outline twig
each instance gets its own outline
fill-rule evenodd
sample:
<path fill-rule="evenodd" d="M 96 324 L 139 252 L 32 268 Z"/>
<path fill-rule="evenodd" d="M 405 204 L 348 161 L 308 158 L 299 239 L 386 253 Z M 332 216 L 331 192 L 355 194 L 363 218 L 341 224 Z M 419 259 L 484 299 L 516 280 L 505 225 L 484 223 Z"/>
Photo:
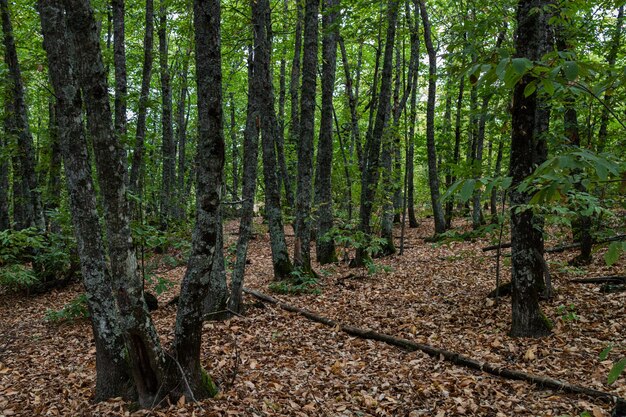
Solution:
<path fill-rule="evenodd" d="M 236 379 L 238 372 L 239 363 L 240 361 L 238 347 L 236 335 L 233 335 L 234 344 L 235 356 L 235 365 L 232 372 L 231 379 L 229 383 L 228 388 L 232 387 L 233 386 Z"/>

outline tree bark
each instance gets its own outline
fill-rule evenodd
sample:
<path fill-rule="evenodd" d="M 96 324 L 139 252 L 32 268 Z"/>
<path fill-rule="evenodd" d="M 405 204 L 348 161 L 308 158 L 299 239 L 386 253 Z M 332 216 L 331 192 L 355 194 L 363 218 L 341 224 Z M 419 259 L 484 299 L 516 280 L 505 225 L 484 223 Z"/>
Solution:
<path fill-rule="evenodd" d="M 27 106 L 25 101 L 24 90 L 13 31 L 10 13 L 7 0 L 0 0 L 0 11 L 2 23 L 3 41 L 5 48 L 5 63 L 8 68 L 9 93 L 7 99 L 6 107 L 9 111 L 6 115 L 5 125 L 10 136 L 17 138 L 17 154 L 14 158 L 15 162 L 13 171 L 14 183 L 14 193 L 18 198 L 14 200 L 15 226 L 18 230 L 30 227 L 36 227 L 43 230 L 45 224 L 40 193 L 38 187 L 34 145 L 28 119 Z M 17 216 L 18 212 L 23 215 Z"/>
<path fill-rule="evenodd" d="M 200 354 L 202 331 L 202 303 L 206 298 L 211 288 L 213 277 L 211 273 L 214 268 L 216 251 L 218 250 L 220 221 L 219 215 L 225 153 L 223 125 L 221 55 L 220 14 L 220 0 L 194 0 L 194 11 L 196 75 L 198 98 L 198 137 L 196 161 L 197 165 L 197 184 L 196 221 L 192 244 L 192 253 L 189 259 L 187 271 L 183 279 L 178 307 L 173 350 L 184 372 L 191 394 L 196 399 L 215 394 L 215 387 L 205 382 L 206 374 L 201 365 Z"/>
<path fill-rule="evenodd" d="M 118 136 L 123 137 L 126 133 L 126 116 L 127 84 L 126 66 L 125 45 L 125 21 L 124 17 L 125 11 L 125 0 L 111 0 L 113 23 L 113 39 L 115 78 L 115 129 Z"/>
<path fill-rule="evenodd" d="M 149 98 L 153 59 L 154 14 L 153 0 L 146 0 L 145 27 L 145 32 L 143 42 L 144 55 L 143 60 L 141 88 L 139 99 L 137 114 L 137 122 L 129 185 L 130 191 L 137 195 L 141 193 L 140 180 L 143 169 L 143 156 L 145 148 L 146 124 L 147 113 Z"/>
<path fill-rule="evenodd" d="M 3 135 L 0 139 L 0 232 L 10 228 L 9 205 L 9 148 L 6 136 Z"/>
<path fill-rule="evenodd" d="M 180 93 L 177 106 L 177 115 L 176 119 L 178 150 L 178 164 L 176 182 L 177 183 L 175 194 L 177 195 L 176 208 L 176 216 L 178 220 L 185 220 L 188 195 L 185 189 L 185 181 L 187 160 L 186 156 L 187 134 L 188 119 L 189 117 L 188 82 L 189 62 L 188 51 L 186 51 L 183 59 L 183 67 L 181 73 L 181 80 Z"/>
<path fill-rule="evenodd" d="M 171 79 L 168 61 L 167 18 L 167 10 L 165 4 L 162 2 L 159 13 L 159 25 L 158 29 L 159 47 L 159 58 L 162 106 L 161 111 L 162 139 L 162 176 L 160 214 L 162 226 L 167 227 L 168 222 L 173 218 L 174 206 L 175 153 L 172 118 L 172 94 Z"/>
<path fill-rule="evenodd" d="M 289 256 L 285 239 L 277 177 L 277 161 L 275 143 L 275 136 L 278 132 L 278 127 L 274 110 L 273 80 L 270 68 L 271 48 L 271 18 L 269 5 L 266 0 L 251 3 L 254 8 L 258 7 L 256 14 L 259 21 L 255 25 L 255 50 L 254 57 L 255 61 L 253 77 L 258 77 L 259 86 L 259 116 L 256 122 L 261 131 L 263 156 L 263 171 L 265 190 L 265 214 L 268 220 L 274 273 L 275 279 L 280 280 L 289 278 L 293 269 Z"/>
<path fill-rule="evenodd" d="M 322 7 L 322 30 L 323 34 L 322 47 L 322 103 L 319 138 L 318 143 L 316 178 L 315 183 L 315 203 L 318 215 L 318 225 L 316 245 L 317 260 L 322 264 L 337 262 L 334 240 L 328 234 L 333 226 L 332 187 L 333 137 L 333 96 L 336 72 L 336 62 L 339 19 L 339 0 L 324 0 Z"/>
<path fill-rule="evenodd" d="M 298 157 L 296 203 L 295 235 L 294 252 L 294 266 L 306 273 L 312 272 L 311 265 L 310 245 L 311 237 L 311 205 L 313 162 L 313 149 L 315 129 L 316 87 L 317 71 L 318 37 L 318 24 L 319 0 L 305 0 L 304 31 L 303 44 L 302 81 L 300 111 L 300 126 L 298 146 Z"/>
<path fill-rule="evenodd" d="M 142 281 L 138 274 L 137 264 L 130 234 L 130 221 L 126 196 L 126 155 L 122 145 L 115 138 L 109 101 L 106 71 L 103 63 L 96 20 L 88 0 L 65 0 L 68 27 L 73 48 L 76 52 L 75 63 L 85 100 L 87 115 L 87 124 L 93 143 L 96 166 L 100 187 L 103 197 L 113 291 L 116 297 L 131 368 L 141 407 L 148 407 L 171 392 L 172 375 L 178 370 L 170 362 L 162 348 L 155 328 L 148 313 L 143 294 Z"/>
<path fill-rule="evenodd" d="M 371 233 L 370 221 L 378 182 L 380 159 L 381 145 L 389 119 L 393 65 L 393 59 L 398 11 L 398 0 L 389 0 L 387 8 L 387 18 L 388 22 L 383 62 L 380 93 L 374 126 L 371 134 L 367 138 L 364 168 L 361 184 L 360 219 L 360 230 L 368 237 Z M 365 246 L 357 249 L 357 251 L 354 264 L 359 266 L 364 264 L 368 256 Z"/>
<path fill-rule="evenodd" d="M 57 117 L 61 150 L 63 155 L 66 181 L 70 197 L 70 208 L 81 264 L 81 270 L 89 308 L 96 348 L 96 381 L 95 400 L 99 401 L 118 396 L 129 397 L 130 377 L 124 355 L 124 343 L 117 316 L 117 311 L 111 285 L 111 277 L 105 260 L 103 239 L 96 206 L 96 196 L 92 178 L 91 166 L 82 117 L 82 100 L 76 77 L 73 70 L 68 49 L 69 42 L 63 8 L 55 0 L 38 0 L 38 7 L 44 39 L 44 47 L 47 53 L 50 77 L 56 98 Z"/>
<path fill-rule="evenodd" d="M 609 112 L 607 108 L 611 108 L 613 100 L 613 89 L 612 86 L 606 90 L 604 96 L 604 102 L 605 106 L 602 107 L 600 127 L 598 134 L 598 138 L 597 151 L 600 153 L 604 151 L 608 135 L 608 130 Z M 614 32 L 613 33 L 609 50 L 606 60 L 610 67 L 615 66 L 618 51 L 621 44 L 621 39 L 624 21 L 624 4 L 619 9 Z"/>
<path fill-rule="evenodd" d="M 516 188 L 534 169 L 534 157 L 537 96 L 536 92 L 527 96 L 523 93 L 526 87 L 534 78 L 530 75 L 526 75 L 514 86 L 512 110 L 512 129 L 510 175 L 512 179 L 511 198 L 512 278 L 513 291 L 512 296 L 512 320 L 511 335 L 515 337 L 541 337 L 550 334 L 550 327 L 539 306 L 536 283 L 543 277 L 543 267 L 537 247 L 540 242 L 537 241 L 538 234 L 533 231 L 536 224 L 535 217 L 531 210 L 524 210 L 518 207 L 527 203 L 531 197 L 526 193 L 520 191 Z M 516 56 L 534 60 L 538 60 L 543 36 L 546 29 L 541 14 L 533 11 L 543 10 L 544 0 L 519 0 L 517 10 L 517 33 L 515 38 Z"/>
<path fill-rule="evenodd" d="M 242 313 L 242 292 L 244 280 L 248 245 L 252 230 L 254 201 L 257 179 L 258 147 L 260 128 L 260 118 L 259 97 L 261 93 L 262 83 L 258 76 L 255 76 L 257 63 L 257 52 L 249 55 L 248 82 L 248 102 L 243 147 L 243 162 L 242 207 L 236 251 L 236 258 L 231 280 L 231 294 L 229 302 L 229 310 L 236 313 Z M 251 4 L 253 12 L 253 31 L 255 35 L 259 34 L 257 27 L 264 25 L 263 17 L 259 12 L 257 8 L 264 5 L 252 0 Z"/>
<path fill-rule="evenodd" d="M 437 167 L 437 157 L 435 141 L 435 124 L 434 114 L 435 110 L 436 80 L 437 73 L 436 60 L 436 53 L 432 43 L 430 23 L 424 0 L 419 0 L 420 10 L 424 32 L 424 40 L 429 58 L 429 77 L 426 119 L 427 125 L 426 131 L 428 166 L 428 173 L 432 208 L 435 227 L 435 234 L 442 234 L 446 229 L 444 214 L 441 206 L 439 184 L 439 179 Z"/>

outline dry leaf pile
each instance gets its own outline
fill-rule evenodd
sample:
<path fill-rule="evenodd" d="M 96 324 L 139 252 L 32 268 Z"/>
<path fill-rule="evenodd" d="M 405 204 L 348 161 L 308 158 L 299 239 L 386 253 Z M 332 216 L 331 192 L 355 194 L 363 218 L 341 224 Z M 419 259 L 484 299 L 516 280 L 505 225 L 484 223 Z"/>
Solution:
<path fill-rule="evenodd" d="M 46 309 L 60 309 L 82 291 L 78 284 L 64 290 L 34 297 L 11 294 L 0 294 L 0 416 L 119 416 L 421 416 L 577 416 L 586 411 L 594 417 L 608 416 L 612 405 L 588 398 L 540 390 L 524 382 L 511 381 L 462 368 L 420 353 L 408 353 L 382 343 L 359 339 L 247 297 L 248 313 L 225 322 L 206 322 L 202 362 L 222 389 L 217 398 L 190 405 L 183 399 L 150 411 L 134 411 L 133 405 L 117 399 L 98 404 L 91 403 L 95 374 L 95 350 L 88 321 L 52 325 L 44 321 Z M 594 264 L 581 269 L 565 266 L 574 252 L 547 255 L 557 296 L 542 303 L 542 309 L 554 324 L 553 335 L 542 340 L 509 338 L 510 298 L 503 298 L 496 304 L 485 295 L 495 287 L 495 258 L 480 249 L 490 243 L 487 239 L 438 245 L 424 242 L 422 238 L 432 234 L 430 222 L 424 222 L 418 229 L 407 229 L 406 253 L 375 261 L 393 270 L 372 275 L 340 265 L 316 268 L 320 273 L 320 295 L 279 295 L 275 297 L 343 323 L 370 329 L 461 353 L 494 364 L 559 379 L 626 397 L 626 376 L 622 376 L 614 385 L 606 386 L 607 375 L 614 361 L 626 355 L 626 332 L 625 309 L 626 293 L 602 294 L 597 285 L 572 284 L 568 280 L 584 276 L 623 275 L 626 269 L 623 260 L 609 268 L 604 265 L 601 251 L 594 254 Z M 250 244 L 246 286 L 267 293 L 272 274 L 268 236 L 259 234 Z M 176 307 L 163 307 L 152 313 L 166 347 L 171 339 Z M 178 283 L 183 276 L 184 266 L 163 273 L 163 277 Z M 158 296 L 162 306 L 177 294 L 177 286 Z M 226 230 L 227 246 L 235 240 L 236 223 L 230 223 Z M 609 344 L 615 345 L 607 360 L 600 362 L 598 355 Z M 503 258 L 503 282 L 509 279 L 507 258 Z"/>

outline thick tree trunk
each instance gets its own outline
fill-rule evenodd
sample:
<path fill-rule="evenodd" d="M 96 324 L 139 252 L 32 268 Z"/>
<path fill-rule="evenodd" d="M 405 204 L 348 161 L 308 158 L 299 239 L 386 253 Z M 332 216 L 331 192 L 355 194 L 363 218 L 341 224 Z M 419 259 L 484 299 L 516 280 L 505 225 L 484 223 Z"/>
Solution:
<path fill-rule="evenodd" d="M 175 154 L 172 119 L 172 94 L 171 79 L 168 61 L 167 16 L 166 6 L 162 3 L 160 8 L 159 17 L 158 37 L 159 39 L 159 55 L 161 94 L 162 156 L 162 176 L 161 193 L 160 214 L 162 226 L 167 227 L 169 220 L 173 218 L 174 206 Z"/>
<path fill-rule="evenodd" d="M 534 169 L 534 151 L 536 139 L 534 135 L 536 121 L 537 93 L 526 95 L 524 91 L 529 82 L 533 80 L 532 76 L 526 74 L 514 88 L 512 110 L 512 131 L 510 173 L 512 179 L 511 200 L 512 274 L 512 320 L 511 335 L 517 337 L 540 337 L 550 334 L 550 327 L 539 306 L 538 299 L 537 283 L 543 275 L 543 263 L 537 247 L 541 243 L 537 241 L 538 233 L 533 232 L 536 225 L 535 217 L 531 210 L 518 210 L 517 206 L 526 204 L 530 197 L 527 193 L 521 192 L 516 188 Z M 516 56 L 534 60 L 538 59 L 546 27 L 541 15 L 533 10 L 542 10 L 544 0 L 519 0 L 517 11 L 518 28 L 515 40 Z"/>
<path fill-rule="evenodd" d="M 294 265 L 306 273 L 311 273 L 311 257 L 310 252 L 311 230 L 311 220 L 312 180 L 313 166 L 315 122 L 317 65 L 318 43 L 318 24 L 319 0 L 305 0 L 303 61 L 302 66 L 302 81 L 300 111 L 300 128 L 298 146 L 298 157 L 295 230 L 294 257 Z"/>
<path fill-rule="evenodd" d="M 15 227 L 19 229 L 30 227 L 44 228 L 44 219 L 41 198 L 38 186 L 36 171 L 35 151 L 33 143 L 33 138 L 30 130 L 22 80 L 13 31 L 10 13 L 7 0 L 0 0 L 0 11 L 2 23 L 3 39 L 5 50 L 5 64 L 8 68 L 8 74 L 9 92 L 6 105 L 7 111 L 5 125 L 10 136 L 17 138 L 17 154 L 14 158 L 15 163 L 13 172 L 14 184 L 14 194 L 17 198 L 14 203 Z"/>
<path fill-rule="evenodd" d="M 50 77 L 56 98 L 57 118 L 67 184 L 70 196 L 70 207 L 75 235 L 77 240 L 83 280 L 86 292 L 96 347 L 96 382 L 95 399 L 98 401 L 117 396 L 129 397 L 130 377 L 124 355 L 124 344 L 117 316 L 117 310 L 111 286 L 111 278 L 105 260 L 102 234 L 96 207 L 96 198 L 82 116 L 82 99 L 70 58 L 65 17 L 62 7 L 54 0 L 38 0 L 38 6 L 44 38 L 44 47 L 47 53 Z"/>
<path fill-rule="evenodd" d="M 197 165 L 197 188 L 196 221 L 192 245 L 192 253 L 188 262 L 188 268 L 182 283 L 178 307 L 173 350 L 182 368 L 192 396 L 196 399 L 215 394 L 215 386 L 211 383 L 207 385 L 206 374 L 201 365 L 200 354 L 202 331 L 202 304 L 211 289 L 216 252 L 219 241 L 220 216 L 219 215 L 225 153 L 223 125 L 221 55 L 220 14 L 220 0 L 194 0 L 195 51 L 198 100 L 198 137 L 196 161 Z"/>
<path fill-rule="evenodd" d="M 324 0 L 322 7 L 322 30 L 323 34 L 322 47 L 322 103 L 320 129 L 318 144 L 316 177 L 315 182 L 315 203 L 318 215 L 318 225 L 316 245 L 317 260 L 322 264 L 337 262 L 334 240 L 327 235 L 333 226 L 332 187 L 333 133 L 333 96 L 336 72 L 336 62 L 339 19 L 339 0 Z"/>
<path fill-rule="evenodd" d="M 127 82 L 126 67 L 125 44 L 125 20 L 124 16 L 125 10 L 125 0 L 111 0 L 113 23 L 114 64 L 115 72 L 115 129 L 117 134 L 121 137 L 126 134 L 126 118 Z"/>
<path fill-rule="evenodd" d="M 439 179 L 437 167 L 437 158 L 435 142 L 435 123 L 434 114 L 435 110 L 436 80 L 437 73 L 436 62 L 436 53 L 432 43 L 430 22 L 428 16 L 424 0 L 419 0 L 420 10 L 424 32 L 424 40 L 429 58 L 429 76 L 426 118 L 427 125 L 426 132 L 428 164 L 428 173 L 432 208 L 435 227 L 435 234 L 442 234 L 446 229 L 444 214 L 441 206 L 439 184 Z"/>
<path fill-rule="evenodd" d="M 236 249 L 236 258 L 231 281 L 231 294 L 229 302 L 229 310 L 236 313 L 242 313 L 242 294 L 248 245 L 251 234 L 253 221 L 253 209 L 257 178 L 258 152 L 259 133 L 260 129 L 259 96 L 261 92 L 262 84 L 260 79 L 254 76 L 257 62 L 249 57 L 248 80 L 248 103 L 243 148 L 243 162 L 242 207 L 239 229 L 239 234 Z M 251 2 L 254 22 L 254 35 L 260 32 L 255 28 L 264 24 L 262 17 L 258 11 L 258 2 Z M 258 54 L 254 53 L 249 56 L 256 58 Z"/>
<path fill-rule="evenodd" d="M 375 123 L 371 134 L 367 138 L 364 168 L 361 184 L 360 219 L 360 230 L 368 237 L 371 233 L 371 227 L 370 223 L 378 181 L 380 160 L 381 144 L 389 119 L 393 65 L 393 54 L 395 42 L 397 15 L 398 17 L 398 0 L 389 0 L 387 8 L 387 18 L 388 22 L 382 70 L 380 95 L 378 101 Z M 357 249 L 355 265 L 363 265 L 368 257 L 365 247 Z"/>
<path fill-rule="evenodd" d="M 146 124 L 153 60 L 154 13 L 153 0 L 146 0 L 145 27 L 145 31 L 143 43 L 144 55 L 143 60 L 141 90 L 140 93 L 137 114 L 137 122 L 129 185 L 130 191 L 137 195 L 141 193 L 140 179 L 142 175 L 143 167 L 143 156 L 145 148 Z"/>
<path fill-rule="evenodd" d="M 228 316 L 226 311 L 229 295 L 229 291 L 226 276 L 226 267 L 223 246 L 224 246 L 223 235 L 223 224 L 222 207 L 220 207 L 217 216 L 217 233 L 215 246 L 215 250 L 209 283 L 209 289 L 203 303 L 203 316 L 210 320 L 222 320 Z"/>
<path fill-rule="evenodd" d="M 96 167 L 103 198 L 113 290 L 116 297 L 131 368 L 141 406 L 147 407 L 170 393 L 170 381 L 177 370 L 165 355 L 144 301 L 142 281 L 138 275 L 137 264 L 130 234 L 130 221 L 126 196 L 126 154 L 121 144 L 115 138 L 109 101 L 106 71 L 103 63 L 96 20 L 88 0 L 65 0 L 68 26 L 72 46 L 76 52 L 75 64 L 85 99 L 89 132 L 93 142 Z"/>
<path fill-rule="evenodd" d="M 293 269 L 289 256 L 285 239 L 277 177 L 277 161 L 275 143 L 275 135 L 279 133 L 274 108 L 273 78 L 270 70 L 271 44 L 271 18 L 269 5 L 266 0 L 251 3 L 259 20 L 256 24 L 254 32 L 255 40 L 254 67 L 253 77 L 258 77 L 259 89 L 259 116 L 256 120 L 257 128 L 261 129 L 263 157 L 263 172 L 265 187 L 265 214 L 268 221 L 275 279 L 280 280 L 289 278 Z"/>

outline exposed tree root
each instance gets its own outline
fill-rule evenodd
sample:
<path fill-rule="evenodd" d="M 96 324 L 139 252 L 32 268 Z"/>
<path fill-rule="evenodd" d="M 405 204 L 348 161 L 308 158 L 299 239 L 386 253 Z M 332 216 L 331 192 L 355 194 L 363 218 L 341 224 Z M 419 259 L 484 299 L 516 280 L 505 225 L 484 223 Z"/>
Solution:
<path fill-rule="evenodd" d="M 302 315 L 308 319 L 331 327 L 335 327 L 350 335 L 383 342 L 400 348 L 407 351 L 421 351 L 431 356 L 442 358 L 451 363 L 497 376 L 509 379 L 526 381 L 535 384 L 539 387 L 574 394 L 580 394 L 606 401 L 616 403 L 616 410 L 626 406 L 626 400 L 612 394 L 590 388 L 572 384 L 547 377 L 529 374 L 519 371 L 503 368 L 465 356 L 461 354 L 427 345 L 361 328 L 342 324 L 333 320 L 283 302 L 277 299 L 254 290 L 243 288 L 244 292 L 260 300 L 276 305 L 284 310 Z"/>

